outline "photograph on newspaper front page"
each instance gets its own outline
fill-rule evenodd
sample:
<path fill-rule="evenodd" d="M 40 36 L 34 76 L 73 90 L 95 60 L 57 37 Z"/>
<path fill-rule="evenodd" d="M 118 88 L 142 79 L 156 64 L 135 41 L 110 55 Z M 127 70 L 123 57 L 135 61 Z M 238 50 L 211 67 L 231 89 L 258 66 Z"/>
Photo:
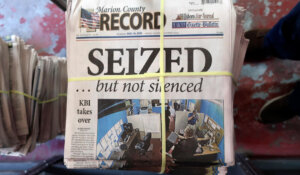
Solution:
<path fill-rule="evenodd" d="M 97 160 L 126 160 L 126 166 L 134 166 L 135 162 L 140 161 L 160 161 L 161 157 L 161 134 L 162 130 L 161 123 L 161 99 L 98 99 L 98 121 L 97 144 Z M 169 163 L 173 161 L 180 162 L 180 161 L 189 162 L 205 162 L 220 163 L 224 162 L 224 127 L 223 100 L 211 100 L 178 99 L 174 100 L 166 100 L 165 106 L 165 127 L 167 139 L 166 144 L 166 149 Z M 111 167 L 113 162 L 107 162 L 103 161 L 102 164 L 111 163 Z"/>

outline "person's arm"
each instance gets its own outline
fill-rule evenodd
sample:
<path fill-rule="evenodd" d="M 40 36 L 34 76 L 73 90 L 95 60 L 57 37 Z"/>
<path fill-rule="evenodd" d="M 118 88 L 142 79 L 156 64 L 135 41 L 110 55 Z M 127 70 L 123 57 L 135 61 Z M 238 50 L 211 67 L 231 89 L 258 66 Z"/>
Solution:
<path fill-rule="evenodd" d="M 192 120 L 194 118 L 194 114 L 192 114 L 189 118 L 188 116 L 188 121 Z"/>
<path fill-rule="evenodd" d="M 185 139 L 185 137 L 180 135 L 178 135 L 178 138 L 181 139 Z"/>

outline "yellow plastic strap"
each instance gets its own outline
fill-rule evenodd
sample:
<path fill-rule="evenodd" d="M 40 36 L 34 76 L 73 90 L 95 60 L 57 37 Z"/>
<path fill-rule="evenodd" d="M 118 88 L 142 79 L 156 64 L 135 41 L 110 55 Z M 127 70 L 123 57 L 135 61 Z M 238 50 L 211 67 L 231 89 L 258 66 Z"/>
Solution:
<path fill-rule="evenodd" d="M 235 82 L 234 78 L 232 73 L 224 71 L 215 71 L 213 72 L 187 72 L 169 73 L 148 73 L 137 75 L 126 75 L 106 76 L 88 77 L 81 77 L 69 78 L 68 80 L 69 82 L 82 81 L 104 80 L 114 80 L 119 79 L 117 80 L 132 79 L 139 79 L 165 77 L 180 77 L 199 76 L 228 76 L 232 77 L 233 81 Z"/>
<path fill-rule="evenodd" d="M 59 97 L 66 97 L 67 95 L 66 93 L 62 93 L 58 94 L 58 96 L 48 100 L 41 100 L 36 97 L 30 95 L 23 92 L 22 92 L 15 90 L 6 91 L 0 90 L 0 93 L 7 94 L 16 94 L 21 95 L 30 99 L 33 100 L 38 101 L 36 102 L 40 104 L 44 104 L 48 103 L 53 102 L 59 99 Z"/>
<path fill-rule="evenodd" d="M 0 93 L 7 94 L 11 93 L 8 91 L 6 91 L 0 90 Z"/>
<path fill-rule="evenodd" d="M 160 172 L 161 174 L 165 172 L 166 162 L 166 134 L 165 113 L 165 91 L 163 87 L 164 87 L 165 81 L 165 77 L 169 77 L 198 76 L 231 76 L 234 83 L 235 84 L 237 83 L 236 82 L 232 73 L 228 72 L 197 72 L 175 73 L 165 73 L 164 54 L 164 4 L 164 0 L 161 0 L 160 9 L 160 73 L 149 73 L 138 75 L 109 76 L 89 77 L 83 77 L 69 78 L 68 81 L 71 82 L 77 81 L 106 80 L 115 80 L 134 79 L 157 78 L 159 77 L 161 88 L 161 115 L 162 137 L 162 157 L 161 170 Z"/>
<path fill-rule="evenodd" d="M 17 94 L 22 95 L 30 99 L 37 101 L 39 101 L 39 99 L 30 95 L 23 92 L 18 91 L 14 90 L 10 90 L 10 93 L 13 94 Z"/>
<path fill-rule="evenodd" d="M 139 75 L 106 76 L 90 77 L 80 77 L 70 78 L 69 77 L 68 82 L 82 81 L 105 80 L 115 80 L 134 79 L 157 78 L 159 78 L 161 87 L 161 115 L 162 137 L 162 157 L 161 170 L 160 172 L 161 174 L 165 172 L 166 162 L 166 136 L 165 113 L 165 90 L 164 92 L 165 77 L 179 77 L 202 76 L 228 76 L 232 77 L 233 83 L 236 84 L 236 82 L 232 73 L 224 71 L 214 72 L 195 72 L 173 73 L 165 73 L 164 54 L 164 4 L 164 0 L 161 0 L 160 9 L 160 72 L 158 73 L 147 73 Z"/>
<path fill-rule="evenodd" d="M 60 93 L 62 94 L 58 94 L 58 96 L 48 100 L 40 101 L 39 99 L 38 103 L 40 104 L 44 104 L 53 102 L 59 99 L 59 97 L 65 97 L 68 95 L 65 93 Z"/>
<path fill-rule="evenodd" d="M 161 0 L 160 9 L 160 76 L 161 94 L 161 110 L 162 136 L 162 157 L 161 170 L 160 172 L 161 174 L 165 172 L 166 160 L 166 135 L 165 110 L 165 92 L 164 88 L 165 80 L 164 76 L 165 72 L 164 55 L 164 0 Z"/>

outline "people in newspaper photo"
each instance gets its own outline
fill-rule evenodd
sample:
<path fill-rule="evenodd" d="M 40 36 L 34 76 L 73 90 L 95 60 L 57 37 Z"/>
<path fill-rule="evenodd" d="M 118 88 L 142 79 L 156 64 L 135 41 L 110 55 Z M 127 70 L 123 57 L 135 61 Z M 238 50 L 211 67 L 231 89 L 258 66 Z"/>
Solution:
<path fill-rule="evenodd" d="M 161 121 L 161 102 L 159 99 L 155 100 L 143 99 L 120 99 L 118 100 L 98 99 L 98 122 L 97 145 L 97 158 L 100 160 L 115 160 L 117 163 L 109 162 L 102 162 L 102 166 L 120 166 L 119 160 L 124 160 L 121 167 L 128 168 L 134 168 L 135 162 L 144 161 L 148 161 L 150 164 L 157 161 L 160 162 L 161 156 L 161 134 L 162 130 Z M 178 100 L 166 100 L 166 120 L 170 120 L 172 115 L 167 115 L 167 113 L 171 114 L 170 108 L 174 108 L 175 117 L 173 122 L 167 122 L 165 127 L 167 136 L 166 149 L 167 147 L 167 163 L 170 167 L 175 163 L 186 162 L 203 162 L 224 163 L 224 136 L 223 100 L 204 100 L 180 99 Z"/>

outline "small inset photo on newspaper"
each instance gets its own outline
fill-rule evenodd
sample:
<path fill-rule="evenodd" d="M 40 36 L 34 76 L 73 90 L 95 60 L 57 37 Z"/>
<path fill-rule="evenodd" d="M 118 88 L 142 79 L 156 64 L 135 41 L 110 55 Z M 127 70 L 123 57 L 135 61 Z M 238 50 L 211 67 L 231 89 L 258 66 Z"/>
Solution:
<path fill-rule="evenodd" d="M 171 166 L 177 163 L 196 162 L 224 164 L 224 123 L 223 100 L 181 99 L 169 99 L 165 100 L 165 127 L 161 126 L 161 100 L 157 99 L 98 99 L 98 122 L 97 145 L 97 160 L 113 160 L 111 161 L 102 161 L 103 166 L 113 168 L 114 166 L 121 167 L 133 168 L 142 162 L 152 162 L 148 166 L 152 166 L 156 163 L 160 165 L 162 157 L 162 129 L 164 128 L 166 133 L 166 142 L 167 166 Z"/>

